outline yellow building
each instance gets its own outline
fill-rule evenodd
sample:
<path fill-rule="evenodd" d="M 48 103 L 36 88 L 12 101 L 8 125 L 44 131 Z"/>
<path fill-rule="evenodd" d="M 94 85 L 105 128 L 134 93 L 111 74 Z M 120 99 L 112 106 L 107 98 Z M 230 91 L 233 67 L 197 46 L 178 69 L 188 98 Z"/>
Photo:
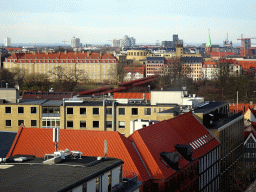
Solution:
<path fill-rule="evenodd" d="M 126 59 L 128 60 L 132 60 L 139 63 L 140 64 L 145 65 L 146 63 L 146 57 L 149 56 L 150 52 L 146 50 L 127 50 L 127 54 Z"/>
<path fill-rule="evenodd" d="M 96 130 L 117 131 L 126 136 L 130 136 L 130 122 L 135 119 L 158 120 L 159 116 L 158 117 L 159 112 L 172 108 L 174 105 L 151 105 L 139 100 L 130 100 L 128 103 L 118 102 L 114 100 L 94 101 L 83 101 L 83 99 L 72 99 L 57 100 L 20 100 L 20 103 L 9 103 L 0 105 L 0 111 L 2 118 L 0 128 L 1 131 L 17 131 L 21 123 L 27 127 L 37 127 L 48 128 L 59 127 L 62 129 L 73 129 Z M 170 116 L 165 118 L 168 119 L 172 117 Z"/>
<path fill-rule="evenodd" d="M 5 59 L 3 63 L 3 68 L 11 70 L 14 68 L 17 68 L 21 70 L 26 74 L 40 73 L 48 75 L 50 80 L 54 79 L 55 75 L 51 73 L 57 67 L 62 67 L 66 73 L 73 74 L 77 71 L 82 71 L 82 76 L 89 80 L 94 81 L 100 82 L 105 81 L 114 81 L 114 73 L 116 73 L 117 59 L 113 55 L 98 53 L 91 53 L 89 50 L 87 53 L 83 52 L 57 53 L 26 53 L 14 54 Z"/>

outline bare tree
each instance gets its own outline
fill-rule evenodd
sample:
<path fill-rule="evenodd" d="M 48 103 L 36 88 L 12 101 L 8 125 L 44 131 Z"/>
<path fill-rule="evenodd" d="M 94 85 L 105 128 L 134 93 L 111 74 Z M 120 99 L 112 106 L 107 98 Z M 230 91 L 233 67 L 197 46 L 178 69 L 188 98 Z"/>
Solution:
<path fill-rule="evenodd" d="M 83 70 L 76 69 L 65 70 L 63 67 L 59 66 L 58 66 L 54 68 L 53 67 L 52 71 L 49 71 L 49 74 L 51 74 L 53 83 L 54 83 L 54 88 L 55 90 L 64 91 L 73 91 L 76 86 L 78 83 L 79 82 L 85 82 L 86 80 L 86 76 Z"/>

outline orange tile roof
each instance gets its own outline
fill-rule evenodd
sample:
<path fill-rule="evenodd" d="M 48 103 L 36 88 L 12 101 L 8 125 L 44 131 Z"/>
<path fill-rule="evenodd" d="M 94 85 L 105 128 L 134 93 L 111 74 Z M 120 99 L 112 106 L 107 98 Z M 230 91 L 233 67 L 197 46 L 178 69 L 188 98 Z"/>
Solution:
<path fill-rule="evenodd" d="M 151 96 L 151 94 L 149 93 L 133 93 L 129 92 L 125 93 L 120 92 L 116 92 L 113 94 L 113 98 L 116 99 L 124 99 L 122 98 L 131 99 L 141 99 L 143 98 L 143 94 L 145 94 L 145 101 L 148 100 L 150 100 Z"/>
<path fill-rule="evenodd" d="M 124 161 L 124 170 L 127 170 L 135 172 L 138 174 L 138 179 L 143 182 L 149 180 L 150 178 L 145 169 L 130 140 L 129 140 L 118 132 L 110 131 L 100 131 L 78 130 L 74 130 L 60 129 L 60 138 L 59 146 L 58 150 L 64 150 L 67 148 L 71 150 L 81 151 L 85 156 L 104 156 L 104 140 L 108 140 L 108 156 L 111 157 L 118 158 Z M 42 128 L 24 128 L 20 127 L 13 144 L 7 156 L 11 155 L 12 156 L 18 154 L 34 155 L 37 157 L 42 157 L 46 154 L 53 153 L 55 149 L 54 144 L 52 141 L 52 129 Z"/>
<path fill-rule="evenodd" d="M 17 51 L 22 50 L 22 48 L 4 48 L 8 51 Z"/>
<path fill-rule="evenodd" d="M 242 111 L 244 113 L 246 112 L 248 108 L 249 108 L 253 109 L 256 105 L 256 104 L 251 105 L 248 103 L 241 103 L 243 104 L 238 104 L 238 111 Z M 229 110 L 229 112 L 232 112 L 237 111 L 237 104 L 235 103 L 230 103 Z"/>
<path fill-rule="evenodd" d="M 166 169 L 165 165 L 161 162 L 160 157 L 160 152 L 175 152 L 176 150 L 174 146 L 178 144 L 183 145 L 188 145 L 203 136 L 207 135 L 208 141 L 207 143 L 196 149 L 191 148 L 193 152 L 192 157 L 193 159 L 197 159 L 207 153 L 211 150 L 221 144 L 214 137 L 210 136 L 210 134 L 204 126 L 189 112 L 168 120 L 159 122 L 152 125 L 136 131 L 131 135 L 128 138 L 133 141 L 141 155 L 152 177 L 156 179 L 165 179 L 175 173 L 173 169 Z M 188 161 L 183 158 L 181 158 L 179 162 L 179 166 L 181 169 L 189 163 Z"/>

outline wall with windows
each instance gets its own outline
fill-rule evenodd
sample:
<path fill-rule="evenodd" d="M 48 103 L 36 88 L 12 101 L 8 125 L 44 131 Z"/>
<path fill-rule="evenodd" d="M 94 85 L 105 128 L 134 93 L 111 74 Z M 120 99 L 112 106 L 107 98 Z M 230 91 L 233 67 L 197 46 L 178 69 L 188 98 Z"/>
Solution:
<path fill-rule="evenodd" d="M 63 120 L 63 111 L 63 106 L 60 107 L 60 127 L 63 128 L 64 126 L 68 129 L 74 129 L 97 130 L 104 130 L 104 120 L 105 122 L 105 130 L 110 131 L 115 130 L 128 137 L 130 134 L 130 122 L 134 119 L 157 120 L 158 116 L 158 112 L 172 108 L 168 105 L 164 106 L 164 105 L 159 106 L 143 105 L 115 105 L 115 107 L 111 106 L 107 106 L 104 110 L 102 105 L 95 106 L 91 105 L 90 106 L 86 105 L 79 105 L 72 106 L 72 104 L 67 105 L 69 106 L 65 106 L 65 120 Z M 173 116 L 168 116 L 167 119 L 171 118 Z M 103 114 L 105 111 L 105 119 Z M 66 123 L 63 126 L 63 121 Z"/>
<path fill-rule="evenodd" d="M 0 114 L 1 118 L 0 129 L 2 131 L 18 131 L 19 128 L 21 124 L 25 125 L 27 127 L 41 127 L 40 120 L 41 122 L 41 117 L 40 113 L 41 107 L 40 105 L 32 105 L 12 104 L 4 104 L 0 105 Z"/>

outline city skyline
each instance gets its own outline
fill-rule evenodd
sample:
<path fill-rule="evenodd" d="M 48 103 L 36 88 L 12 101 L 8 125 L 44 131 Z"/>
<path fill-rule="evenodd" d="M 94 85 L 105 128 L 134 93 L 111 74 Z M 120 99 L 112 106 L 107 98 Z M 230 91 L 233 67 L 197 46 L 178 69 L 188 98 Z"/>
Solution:
<path fill-rule="evenodd" d="M 178 34 L 180 38 L 184 40 L 184 44 L 192 42 L 202 43 L 206 43 L 208 33 L 208 29 L 210 29 L 212 44 L 220 44 L 225 40 L 228 32 L 229 40 L 236 44 L 241 42 L 236 40 L 241 37 L 241 33 L 246 37 L 256 37 L 254 30 L 255 24 L 253 8 L 255 7 L 256 3 L 250 0 L 244 2 L 239 0 L 235 1 L 227 0 L 222 1 L 218 0 L 213 2 L 209 1 L 194 1 L 190 0 L 182 1 L 175 0 L 171 2 L 163 0 L 157 2 L 153 1 L 146 1 L 138 2 L 133 0 L 129 1 L 124 0 L 108 1 L 98 1 L 88 2 L 77 0 L 71 1 L 29 1 L 11 0 L 5 2 L 1 8 L 0 44 L 2 45 L 5 37 L 10 37 L 13 43 L 61 43 L 63 40 L 70 41 L 65 44 L 69 44 L 73 36 L 80 38 L 82 44 L 112 43 L 108 40 L 118 39 L 126 35 L 136 38 L 136 44 L 147 42 L 152 44 L 158 41 L 172 40 L 172 34 Z"/>

